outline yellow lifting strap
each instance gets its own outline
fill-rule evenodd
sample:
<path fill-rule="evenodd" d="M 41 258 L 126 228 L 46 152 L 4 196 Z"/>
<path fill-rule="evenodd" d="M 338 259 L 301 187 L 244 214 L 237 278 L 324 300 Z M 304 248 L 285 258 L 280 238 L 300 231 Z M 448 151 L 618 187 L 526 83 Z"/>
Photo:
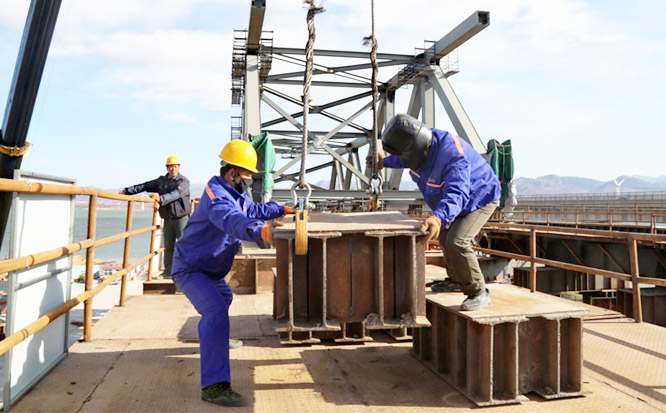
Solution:
<path fill-rule="evenodd" d="M 32 144 L 28 142 L 27 141 L 23 147 L 0 145 L 0 153 L 13 157 L 18 157 L 22 156 L 27 152 L 29 148 Z"/>
<path fill-rule="evenodd" d="M 304 187 L 307 191 L 305 198 L 298 198 L 296 193 L 299 183 L 295 183 L 292 187 L 291 191 L 293 203 L 296 209 L 295 214 L 295 255 L 306 255 L 308 248 L 308 213 L 309 199 L 312 191 L 310 186 L 307 182 Z"/>
<path fill-rule="evenodd" d="M 295 255 L 306 255 L 308 247 L 308 230 L 307 225 L 308 221 L 307 210 L 303 209 L 303 210 L 300 209 L 295 211 L 296 226 L 295 249 Z"/>

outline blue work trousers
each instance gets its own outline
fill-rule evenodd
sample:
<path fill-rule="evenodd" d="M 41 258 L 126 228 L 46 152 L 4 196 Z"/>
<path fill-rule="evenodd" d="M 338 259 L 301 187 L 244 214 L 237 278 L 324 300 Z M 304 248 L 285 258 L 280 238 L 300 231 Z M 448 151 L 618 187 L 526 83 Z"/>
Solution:
<path fill-rule="evenodd" d="M 179 272 L 173 273 L 173 281 L 187 297 L 202 317 L 198 326 L 200 349 L 201 387 L 203 388 L 219 382 L 230 382 L 229 341 L 229 333 L 230 327 L 228 310 L 233 298 L 232 292 L 224 279 L 217 281 L 198 271 Z"/>

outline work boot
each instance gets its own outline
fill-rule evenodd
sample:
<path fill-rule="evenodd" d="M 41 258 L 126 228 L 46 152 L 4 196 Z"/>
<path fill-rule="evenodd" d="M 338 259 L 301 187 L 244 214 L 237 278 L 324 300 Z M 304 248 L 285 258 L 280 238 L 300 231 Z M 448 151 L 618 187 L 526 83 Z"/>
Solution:
<path fill-rule="evenodd" d="M 241 340 L 235 339 L 229 339 L 229 348 L 231 349 L 238 348 L 243 346 L 243 342 Z"/>
<path fill-rule="evenodd" d="M 474 311 L 482 309 L 487 307 L 491 305 L 491 297 L 488 289 L 484 289 L 486 290 L 480 293 L 480 294 L 469 296 L 465 299 L 460 307 L 461 311 Z"/>
<path fill-rule="evenodd" d="M 461 289 L 461 285 L 449 278 L 445 279 L 446 280 L 436 282 L 431 285 L 431 290 L 438 293 L 443 292 L 458 292 L 462 291 Z"/>
<path fill-rule="evenodd" d="M 246 398 L 231 389 L 230 384 L 225 382 L 220 382 L 206 387 L 202 389 L 202 399 L 205 401 L 231 407 L 241 406 L 245 405 L 247 401 Z"/>

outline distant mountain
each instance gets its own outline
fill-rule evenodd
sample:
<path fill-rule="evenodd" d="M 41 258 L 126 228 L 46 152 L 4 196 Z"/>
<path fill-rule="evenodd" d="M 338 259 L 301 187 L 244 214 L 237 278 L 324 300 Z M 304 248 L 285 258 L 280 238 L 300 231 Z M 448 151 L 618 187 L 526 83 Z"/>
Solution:
<path fill-rule="evenodd" d="M 533 179 L 532 178 L 516 178 L 516 187 L 518 195 L 547 194 L 580 193 L 587 193 L 603 184 L 603 182 L 598 180 L 576 177 L 552 175 L 547 175 Z"/>
<path fill-rule="evenodd" d="M 612 180 L 604 182 L 598 180 L 568 176 L 546 175 L 535 179 L 527 178 L 516 178 L 516 184 L 518 195 L 557 194 L 590 193 L 616 192 L 616 184 Z M 621 192 L 660 191 L 666 191 L 666 176 L 653 177 L 635 176 L 621 176 L 615 179 L 619 182 L 625 180 L 621 185 Z"/>

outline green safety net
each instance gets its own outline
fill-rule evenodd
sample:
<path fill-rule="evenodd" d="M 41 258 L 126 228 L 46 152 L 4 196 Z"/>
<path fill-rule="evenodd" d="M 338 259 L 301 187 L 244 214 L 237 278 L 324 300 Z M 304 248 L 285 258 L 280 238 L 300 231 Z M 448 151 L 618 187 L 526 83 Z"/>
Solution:
<path fill-rule="evenodd" d="M 490 165 L 500 181 L 502 190 L 502 194 L 500 203 L 500 207 L 504 207 L 504 202 L 508 196 L 508 188 L 509 182 L 513 179 L 514 169 L 511 140 L 507 140 L 500 144 L 499 141 L 493 139 L 488 142 L 487 148 L 487 153 Z"/>
<path fill-rule="evenodd" d="M 260 158 L 263 162 L 263 169 L 259 172 L 263 172 L 263 185 L 262 194 L 266 194 L 271 193 L 274 183 L 271 171 L 273 170 L 276 162 L 276 153 L 268 133 L 266 132 L 259 135 L 251 136 L 250 142 L 257 152 Z"/>

